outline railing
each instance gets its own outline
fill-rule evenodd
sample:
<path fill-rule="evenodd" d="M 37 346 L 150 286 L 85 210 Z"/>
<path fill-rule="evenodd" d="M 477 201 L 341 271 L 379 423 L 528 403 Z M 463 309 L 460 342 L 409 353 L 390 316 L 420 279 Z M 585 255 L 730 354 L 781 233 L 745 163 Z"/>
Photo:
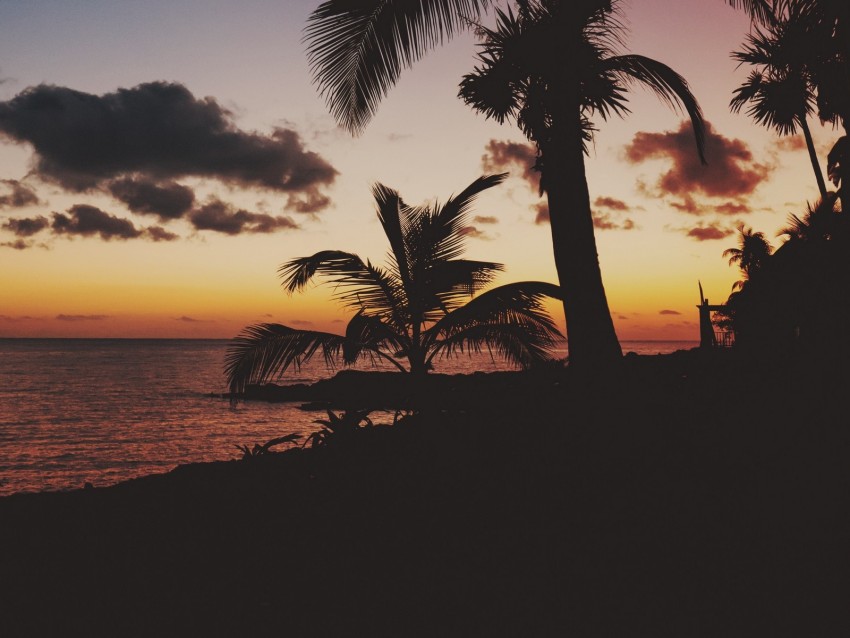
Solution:
<path fill-rule="evenodd" d="M 732 347 L 735 342 L 735 337 L 734 332 L 728 331 L 715 331 L 715 342 L 717 347 Z"/>

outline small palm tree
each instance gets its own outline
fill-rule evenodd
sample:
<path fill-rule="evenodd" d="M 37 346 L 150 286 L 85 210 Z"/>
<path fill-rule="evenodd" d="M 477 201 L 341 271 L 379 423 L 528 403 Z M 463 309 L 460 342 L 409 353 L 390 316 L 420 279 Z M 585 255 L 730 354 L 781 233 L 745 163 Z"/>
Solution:
<path fill-rule="evenodd" d="M 808 123 L 808 118 L 816 109 L 815 86 L 806 59 L 809 51 L 816 49 L 822 36 L 799 10 L 792 8 L 787 13 L 773 21 L 766 28 L 756 28 L 747 37 L 746 43 L 741 50 L 732 53 L 732 57 L 742 64 L 746 63 L 755 67 L 746 80 L 735 92 L 730 104 L 732 111 L 737 113 L 748 104 L 747 113 L 758 123 L 777 132 L 780 136 L 797 134 L 798 129 L 802 131 L 819 190 L 821 199 L 827 199 L 826 185 Z"/>
<path fill-rule="evenodd" d="M 340 355 L 347 366 L 362 360 L 385 360 L 404 373 L 425 374 L 435 358 L 487 349 L 524 368 L 547 360 L 553 346 L 562 337 L 542 305 L 546 297 L 560 298 L 560 289 L 553 284 L 532 281 L 508 284 L 481 292 L 504 267 L 499 263 L 461 259 L 465 242 L 466 219 L 477 194 L 502 182 L 507 174 L 482 176 L 442 205 L 408 206 L 395 191 L 378 183 L 373 189 L 379 219 L 390 245 L 389 262 L 383 269 L 351 253 L 331 249 L 286 262 L 278 269 L 288 293 L 302 290 L 317 274 L 326 277 L 335 287 L 337 300 L 355 312 L 343 335 L 297 329 L 278 324 L 249 325 L 231 344 L 226 355 L 225 370 L 233 395 L 243 392 L 247 384 L 266 382 L 311 359 L 319 351 L 330 366 Z"/>
<path fill-rule="evenodd" d="M 745 281 L 740 281 L 733 283 L 733 290 L 744 287 L 745 282 L 753 278 L 764 266 L 773 249 L 762 232 L 754 232 L 752 228 L 748 228 L 742 224 L 739 228 L 739 243 L 738 247 L 726 249 L 723 253 L 723 257 L 728 257 L 730 265 L 737 264 L 745 277 Z"/>

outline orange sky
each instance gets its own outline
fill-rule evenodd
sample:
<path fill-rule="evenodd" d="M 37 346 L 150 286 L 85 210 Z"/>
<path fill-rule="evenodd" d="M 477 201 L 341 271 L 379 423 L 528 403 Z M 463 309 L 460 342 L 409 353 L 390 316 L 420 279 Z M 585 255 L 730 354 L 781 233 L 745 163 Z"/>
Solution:
<path fill-rule="evenodd" d="M 377 181 L 398 189 L 409 203 L 448 197 L 487 170 L 511 170 L 510 180 L 479 198 L 468 257 L 502 261 L 507 267 L 498 283 L 528 279 L 555 280 L 548 225 L 535 223 L 536 186 L 523 177 L 524 165 L 495 156 L 496 149 L 521 150 L 524 140 L 515 129 L 485 121 L 456 99 L 458 80 L 473 64 L 474 38 L 469 34 L 436 51 L 403 76 L 363 135 L 353 138 L 336 127 L 310 83 L 300 37 L 313 2 L 180 0 L 139 3 L 99 0 L 82 5 L 39 1 L 0 4 L 0 325 L 0 337 L 233 337 L 244 325 L 265 320 L 338 332 L 347 317 L 321 286 L 290 298 L 281 291 L 275 270 L 283 261 L 327 248 L 344 249 L 381 262 L 387 250 L 371 202 L 370 186 Z M 697 339 L 698 278 L 711 302 L 723 302 L 737 276 L 720 254 L 735 243 L 734 228 L 742 222 L 773 237 L 791 212 L 801 213 L 817 193 L 808 158 L 795 139 L 781 141 L 727 107 L 733 90 L 747 74 L 728 57 L 747 31 L 748 19 L 719 0 L 634 0 L 624 5 L 630 30 L 629 50 L 665 61 L 688 79 L 711 125 L 708 168 L 696 168 L 692 142 L 680 133 L 681 117 L 638 88 L 632 95 L 630 118 L 601 123 L 587 165 L 603 277 L 620 339 Z M 37 121 L 31 102 L 19 97 L 27 88 L 36 97 L 111 109 L 122 130 L 117 143 L 97 144 L 104 120 L 69 109 L 67 120 Z M 190 206 L 161 215 L 138 201 L 146 182 L 169 186 L 172 197 L 191 191 Z M 170 154 L 148 152 L 157 134 L 176 141 L 186 123 L 222 123 L 225 132 L 202 124 Z M 163 107 L 173 128 L 152 133 L 130 117 L 141 104 L 148 113 Z M 825 149 L 838 134 L 815 124 L 816 141 Z M 164 94 L 152 82 L 178 83 L 183 90 Z M 86 120 L 90 129 L 62 129 Z"/>

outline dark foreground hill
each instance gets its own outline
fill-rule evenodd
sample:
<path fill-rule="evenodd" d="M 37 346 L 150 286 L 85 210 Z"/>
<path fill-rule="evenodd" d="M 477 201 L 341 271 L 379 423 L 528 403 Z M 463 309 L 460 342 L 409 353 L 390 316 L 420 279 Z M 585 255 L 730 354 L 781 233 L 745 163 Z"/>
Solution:
<path fill-rule="evenodd" d="M 450 408 L 436 403 L 395 426 L 368 428 L 319 448 L 288 451 L 249 460 L 193 465 L 107 488 L 0 498 L 0 636 L 213 636 L 842 636 L 850 632 L 847 505 L 850 492 L 850 436 L 847 376 L 816 362 L 751 362 L 684 351 L 670 356 L 627 358 L 621 369 L 583 380 L 563 371 L 524 377 Z"/>

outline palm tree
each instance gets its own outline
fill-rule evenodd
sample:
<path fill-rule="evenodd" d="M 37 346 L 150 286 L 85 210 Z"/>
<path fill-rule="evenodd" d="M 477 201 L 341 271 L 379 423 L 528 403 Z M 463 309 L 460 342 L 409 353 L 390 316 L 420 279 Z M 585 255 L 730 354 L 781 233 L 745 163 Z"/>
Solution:
<path fill-rule="evenodd" d="M 733 52 L 732 57 L 742 64 L 746 63 L 755 67 L 747 79 L 735 92 L 730 104 L 732 111 L 737 113 L 748 103 L 747 113 L 758 123 L 775 130 L 780 136 L 796 134 L 799 127 L 803 134 L 819 190 L 821 199 L 827 199 L 827 189 L 808 123 L 808 117 L 815 110 L 816 102 L 815 89 L 811 74 L 805 62 L 808 52 L 819 45 L 821 37 L 793 7 L 790 12 L 778 18 L 765 28 L 755 28 L 747 37 L 746 43 L 741 51 Z"/>
<path fill-rule="evenodd" d="M 628 112 L 626 89 L 631 82 L 644 85 L 672 107 L 683 106 L 693 122 L 698 154 L 703 155 L 704 126 L 701 111 L 685 80 L 669 67 L 645 56 L 616 54 L 615 49 L 623 37 L 615 2 L 585 0 L 569 2 L 521 2 L 518 11 L 498 11 L 495 29 L 481 29 L 484 39 L 478 58 L 480 65 L 462 79 L 459 96 L 477 111 L 501 123 L 512 119 L 537 148 L 542 190 L 547 193 L 556 266 L 564 296 L 571 364 L 603 363 L 617 359 L 621 353 L 610 315 L 599 266 L 584 161 L 587 142 L 593 137 L 593 115 L 606 119 L 612 115 L 625 116 Z"/>
<path fill-rule="evenodd" d="M 464 79 L 460 95 L 477 109 L 502 121 L 511 115 L 538 147 L 543 189 L 548 197 L 556 265 L 564 297 L 571 365 L 599 365 L 618 360 L 622 354 L 611 319 L 598 262 L 583 156 L 584 145 L 592 131 L 591 115 L 627 114 L 625 86 L 633 80 L 646 85 L 672 106 L 683 105 L 693 121 L 698 151 L 702 157 L 704 127 L 701 112 L 684 79 L 662 63 L 637 55 L 613 55 L 612 51 L 622 34 L 615 0 L 518 0 L 519 13 L 498 11 L 499 24 L 495 30 L 482 29 L 486 39 L 480 56 L 483 66 Z M 484 0 L 362 0 L 354 4 L 345 0 L 327 0 L 312 15 L 306 31 L 308 54 L 315 80 L 337 120 L 353 132 L 361 131 L 404 66 L 409 66 L 429 48 L 464 26 L 475 24 L 478 13 L 491 2 Z"/>
<path fill-rule="evenodd" d="M 742 224 L 739 228 L 739 243 L 738 247 L 726 249 L 723 253 L 723 257 L 728 257 L 730 265 L 737 264 L 745 277 L 744 281 L 735 282 L 732 289 L 742 288 L 745 282 L 750 280 L 762 270 L 772 252 L 772 247 L 762 232 L 756 232 Z"/>
<path fill-rule="evenodd" d="M 489 350 L 524 368 L 546 360 L 552 347 L 561 336 L 543 307 L 545 297 L 561 298 L 558 286 L 543 282 L 518 282 L 482 291 L 503 267 L 498 263 L 461 259 L 465 242 L 466 219 L 477 194 L 502 182 L 507 174 L 480 177 L 459 194 L 450 198 L 442 205 L 409 207 L 394 190 L 377 183 L 373 189 L 379 219 L 390 244 L 389 263 L 383 269 L 350 253 L 331 249 L 284 263 L 278 271 L 289 294 L 302 289 L 316 276 L 324 276 L 334 285 L 336 298 L 346 307 L 355 311 L 343 335 L 297 329 L 278 324 L 260 324 L 247 327 L 229 346 L 225 369 L 233 396 L 243 392 L 247 384 L 266 382 L 305 362 L 320 352 L 329 365 L 341 355 L 346 366 L 362 360 L 385 360 L 404 372 L 423 375 L 438 357 Z"/>
<path fill-rule="evenodd" d="M 807 209 L 802 218 L 793 213 L 788 216 L 788 225 L 779 232 L 779 236 L 785 235 L 788 242 L 808 241 L 829 239 L 835 231 L 837 220 L 837 213 L 836 209 L 837 197 L 835 193 L 829 193 L 827 197 L 818 201 L 814 206 L 807 204 Z"/>

